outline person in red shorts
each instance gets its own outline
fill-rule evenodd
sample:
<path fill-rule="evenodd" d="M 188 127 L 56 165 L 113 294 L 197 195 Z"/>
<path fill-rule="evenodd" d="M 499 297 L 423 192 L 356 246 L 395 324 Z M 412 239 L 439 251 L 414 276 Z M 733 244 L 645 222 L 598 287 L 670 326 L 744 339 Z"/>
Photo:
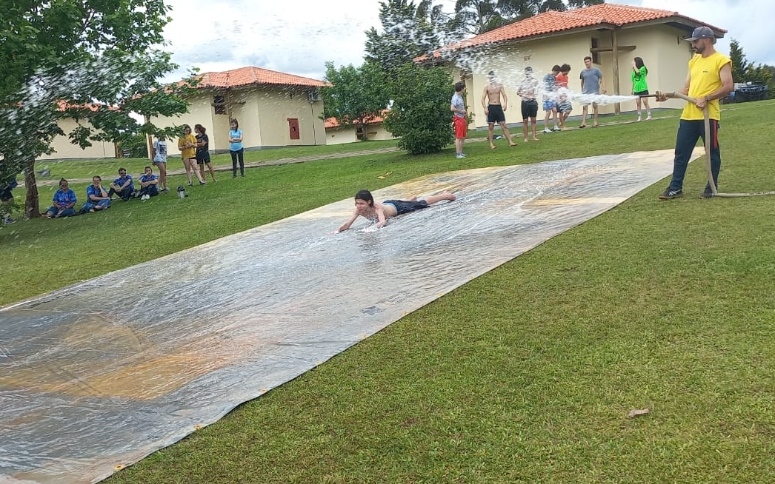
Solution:
<path fill-rule="evenodd" d="M 467 124 L 465 104 L 463 97 L 466 87 L 464 82 L 460 81 L 455 84 L 455 92 L 451 100 L 451 104 L 450 108 L 453 113 L 453 123 L 455 134 L 456 158 L 465 158 L 463 151 L 464 142 L 467 135 Z"/>

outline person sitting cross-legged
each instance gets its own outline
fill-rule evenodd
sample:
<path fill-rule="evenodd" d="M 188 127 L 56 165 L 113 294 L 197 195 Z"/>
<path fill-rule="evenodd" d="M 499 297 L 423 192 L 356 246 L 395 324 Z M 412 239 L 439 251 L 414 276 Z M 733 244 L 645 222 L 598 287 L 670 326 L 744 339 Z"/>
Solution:
<path fill-rule="evenodd" d="M 68 180 L 61 178 L 59 184 L 59 188 L 55 193 L 53 197 L 53 205 L 47 209 L 45 214 L 46 218 L 55 218 L 73 216 L 77 214 L 74 209 L 77 199 L 75 192 L 69 188 Z"/>
<path fill-rule="evenodd" d="M 103 210 L 109 208 L 111 200 L 108 194 L 108 192 L 101 184 L 101 176 L 94 176 L 92 185 L 88 186 L 86 190 L 87 198 L 80 211 L 81 214 Z"/>
<path fill-rule="evenodd" d="M 158 177 L 154 174 L 152 168 L 146 165 L 144 174 L 140 176 L 140 183 L 141 187 L 139 193 L 141 200 L 148 200 L 150 197 L 159 195 L 158 183 L 159 183 Z"/>
<path fill-rule="evenodd" d="M 110 185 L 110 188 L 108 194 L 109 198 L 112 198 L 114 194 L 119 196 L 122 200 L 127 201 L 131 199 L 135 192 L 132 176 L 127 174 L 126 168 L 121 167 L 118 171 L 119 177 L 114 180 Z"/>

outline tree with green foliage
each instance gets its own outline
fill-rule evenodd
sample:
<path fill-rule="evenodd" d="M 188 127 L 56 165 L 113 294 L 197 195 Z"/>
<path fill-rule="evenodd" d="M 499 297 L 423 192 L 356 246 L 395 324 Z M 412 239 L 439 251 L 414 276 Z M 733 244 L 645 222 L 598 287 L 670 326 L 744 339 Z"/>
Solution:
<path fill-rule="evenodd" d="M 418 56 L 432 52 L 442 45 L 458 39 L 448 28 L 450 18 L 443 13 L 441 5 L 433 5 L 431 0 L 422 0 L 417 4 L 410 0 L 389 0 L 380 3 L 380 11 L 379 16 L 382 28 L 380 33 L 373 27 L 365 33 L 367 37 L 365 48 L 366 61 L 379 65 L 385 72 L 390 72 L 395 68 L 411 61 Z"/>
<path fill-rule="evenodd" d="M 35 158 L 52 152 L 51 143 L 55 136 L 68 136 L 72 143 L 88 148 L 93 140 L 119 142 L 140 133 L 157 134 L 162 131 L 150 123 L 138 123 L 130 114 L 135 113 L 144 117 L 181 114 L 188 109 L 184 97 L 194 85 L 195 81 L 164 87 L 157 80 L 177 67 L 170 63 L 170 54 L 163 51 L 163 28 L 169 21 L 169 9 L 162 0 L 111 0 L 97 1 L 59 0 L 55 2 L 0 0 L 0 11 L 4 12 L 0 25 L 0 56 L 3 60 L 3 78 L 0 82 L 0 179 L 24 172 L 27 195 L 25 205 L 28 216 L 40 216 L 35 171 Z M 57 122 L 64 118 L 74 119 L 78 125 L 71 133 L 64 133 Z"/>
<path fill-rule="evenodd" d="M 385 128 L 395 136 L 399 137 L 398 146 L 412 154 L 422 154 L 438 152 L 454 141 L 451 126 L 450 100 L 452 95 L 453 80 L 444 68 L 434 67 L 423 67 L 409 62 L 395 70 L 395 78 L 391 80 L 390 87 L 393 100 L 393 104 L 385 120 Z"/>
<path fill-rule="evenodd" d="M 770 84 L 772 80 L 772 67 L 761 64 L 757 66 L 752 62 L 748 62 L 742 48 L 737 40 L 731 38 L 730 45 L 730 58 L 732 66 L 732 74 L 735 82 L 755 82 L 765 84 Z"/>
<path fill-rule="evenodd" d="M 751 64 L 748 63 L 745 55 L 737 40 L 731 38 L 730 45 L 730 56 L 732 72 L 732 76 L 735 82 L 743 82 L 746 75 L 746 72 L 749 68 Z"/>
<path fill-rule="evenodd" d="M 351 65 L 346 66 L 336 69 L 332 62 L 327 62 L 325 79 L 330 85 L 320 89 L 324 104 L 324 118 L 336 118 L 341 125 L 359 125 L 363 126 L 380 116 L 387 107 L 390 99 L 386 86 L 386 77 L 381 68 L 375 64 L 368 62 L 357 68 Z"/>

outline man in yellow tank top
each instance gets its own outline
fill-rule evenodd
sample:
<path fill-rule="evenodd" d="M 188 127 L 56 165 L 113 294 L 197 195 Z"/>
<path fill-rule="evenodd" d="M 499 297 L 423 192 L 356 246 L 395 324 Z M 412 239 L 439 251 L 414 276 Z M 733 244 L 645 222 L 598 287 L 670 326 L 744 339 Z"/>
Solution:
<path fill-rule="evenodd" d="M 682 196 L 683 181 L 691 154 L 699 138 L 705 140 L 704 116 L 703 110 L 707 104 L 710 121 L 710 151 L 712 176 L 717 187 L 721 162 L 718 133 L 720 114 L 719 99 L 724 97 L 733 90 L 733 83 L 730 58 L 714 50 L 716 39 L 711 28 L 703 26 L 694 29 L 691 37 L 687 39 L 696 53 L 688 63 L 689 70 L 684 87 L 680 92 L 693 98 L 695 102 L 687 102 L 682 113 L 676 143 L 673 175 L 669 186 L 658 198 L 668 200 Z M 700 198 L 709 198 L 714 195 L 708 182 Z"/>

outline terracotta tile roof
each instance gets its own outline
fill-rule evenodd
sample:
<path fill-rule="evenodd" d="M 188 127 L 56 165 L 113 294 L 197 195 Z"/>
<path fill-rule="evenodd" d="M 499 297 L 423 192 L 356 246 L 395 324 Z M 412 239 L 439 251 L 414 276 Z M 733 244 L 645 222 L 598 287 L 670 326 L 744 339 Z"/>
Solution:
<path fill-rule="evenodd" d="M 322 87 L 328 85 L 325 82 L 314 79 L 293 75 L 260 68 L 250 66 L 221 72 L 210 72 L 201 74 L 198 87 L 209 88 L 225 88 L 256 85 L 303 86 L 304 87 Z"/>
<path fill-rule="evenodd" d="M 655 21 L 673 21 L 686 25 L 688 30 L 700 25 L 708 25 L 699 21 L 672 11 L 605 3 L 563 12 L 549 11 L 528 18 L 476 36 L 448 46 L 441 50 L 457 50 L 477 46 L 507 42 L 574 30 L 585 30 L 597 26 L 603 26 L 620 27 L 626 25 L 642 23 L 651 23 Z M 709 26 L 719 35 L 728 31 L 713 26 Z M 433 57 L 441 57 L 441 51 L 436 51 Z M 415 60 L 425 60 L 428 56 L 423 56 Z"/>
<path fill-rule="evenodd" d="M 335 128 L 340 127 L 340 122 L 334 117 L 330 117 L 325 119 L 324 123 L 326 128 Z M 366 125 L 382 123 L 384 121 L 383 117 L 377 116 L 367 121 Z M 386 110 L 382 115 L 386 114 Z"/>
<path fill-rule="evenodd" d="M 61 112 L 67 111 L 69 109 L 88 109 L 89 111 L 96 112 L 100 109 L 101 104 L 95 104 L 91 103 L 79 105 L 75 104 L 71 104 L 63 100 L 59 100 L 61 101 L 57 101 L 57 110 Z M 108 108 L 111 110 L 115 108 Z"/>

